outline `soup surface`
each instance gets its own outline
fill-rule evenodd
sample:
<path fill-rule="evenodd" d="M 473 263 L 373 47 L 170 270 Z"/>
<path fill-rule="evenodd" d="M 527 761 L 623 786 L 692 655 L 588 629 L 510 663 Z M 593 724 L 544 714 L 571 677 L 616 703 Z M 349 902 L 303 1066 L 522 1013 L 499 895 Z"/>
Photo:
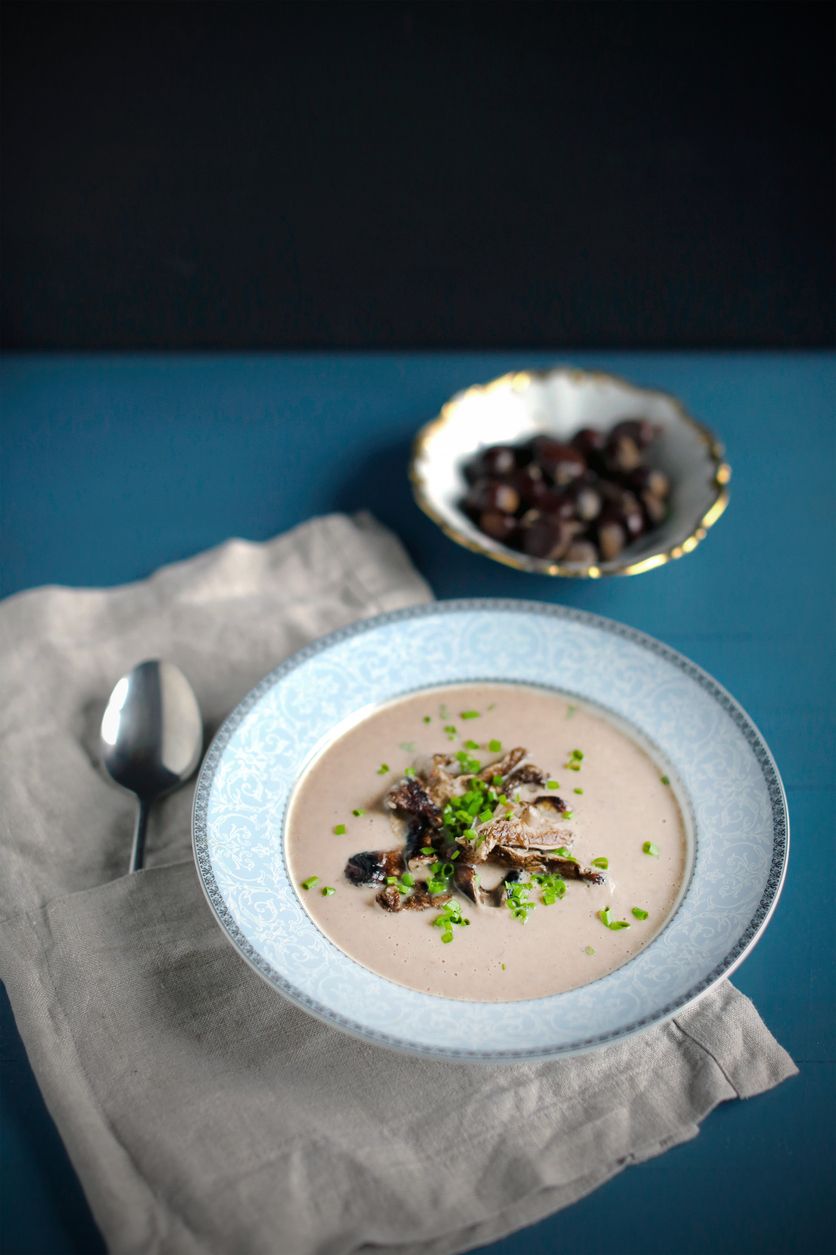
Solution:
<path fill-rule="evenodd" d="M 659 933 L 679 899 L 688 863 L 684 819 L 663 770 L 625 730 L 595 710 L 553 691 L 509 684 L 483 684 L 428 689 L 382 707 L 342 734 L 314 760 L 294 792 L 287 817 L 286 847 L 290 872 L 307 912 L 335 945 L 362 965 L 399 984 L 435 995 L 482 1001 L 508 1001 L 546 996 L 588 983 L 623 965 Z M 386 803 L 387 794 L 406 780 L 422 786 L 432 772 L 432 755 L 445 755 L 443 770 L 452 776 L 453 806 L 463 805 L 456 795 L 479 789 L 506 800 L 487 805 L 453 843 L 446 826 L 429 828 L 408 867 L 399 860 L 411 819 Z M 509 865 L 521 857 L 519 849 L 496 846 L 488 858 L 476 864 L 478 906 L 455 887 L 450 852 L 463 864 L 489 847 L 496 819 L 510 819 L 513 828 L 520 814 L 536 815 L 549 841 L 548 863 L 537 869 L 530 850 L 523 851 L 528 868 Z M 346 863 L 362 852 L 394 851 L 387 873 L 372 883 L 355 884 L 346 876 Z M 542 784 L 520 784 L 511 769 L 502 783 L 488 770 L 516 746 L 528 751 L 523 763 L 542 769 Z M 449 890 L 452 898 L 434 897 L 428 909 L 383 909 L 377 899 L 383 889 L 402 908 L 414 895 L 416 905 L 428 880 L 432 891 Z M 478 768 L 488 782 L 470 787 Z M 434 846 L 448 854 L 421 855 Z M 535 810 L 521 811 L 529 798 Z"/>

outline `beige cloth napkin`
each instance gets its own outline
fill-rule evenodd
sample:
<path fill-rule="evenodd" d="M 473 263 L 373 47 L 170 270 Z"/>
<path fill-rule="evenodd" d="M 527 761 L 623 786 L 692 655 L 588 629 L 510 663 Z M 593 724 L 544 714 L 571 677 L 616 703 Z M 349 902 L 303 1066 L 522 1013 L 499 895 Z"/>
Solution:
<path fill-rule="evenodd" d="M 95 752 L 98 719 L 114 679 L 143 657 L 163 655 L 180 664 L 195 685 L 211 731 L 261 675 L 308 640 L 357 618 L 428 599 L 429 592 L 394 539 L 368 517 L 333 516 L 313 521 L 265 545 L 234 541 L 133 585 L 109 591 L 42 589 L 0 604 L 0 823 L 0 967 L 30 1059 L 111 1251 L 236 1255 L 340 1255 L 354 1251 L 454 1252 L 486 1243 L 572 1202 L 623 1168 L 694 1136 L 700 1120 L 720 1101 L 766 1091 L 796 1070 L 747 999 L 726 983 L 671 1022 L 606 1050 L 556 1063 L 492 1068 L 416 1061 L 345 1037 L 282 1000 L 239 959 L 208 912 L 190 860 L 190 788 L 159 804 L 149 831 L 147 871 L 125 876 L 132 823 L 131 802 L 99 774 Z"/>

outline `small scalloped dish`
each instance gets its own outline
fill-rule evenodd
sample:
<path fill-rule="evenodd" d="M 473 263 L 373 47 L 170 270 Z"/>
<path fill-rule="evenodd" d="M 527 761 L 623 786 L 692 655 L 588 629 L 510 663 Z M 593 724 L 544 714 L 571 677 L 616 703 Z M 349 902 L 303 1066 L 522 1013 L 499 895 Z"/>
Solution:
<path fill-rule="evenodd" d="M 613 375 L 559 366 L 551 370 L 514 372 L 458 393 L 445 404 L 439 416 L 420 429 L 414 444 L 410 475 L 417 504 L 454 541 L 475 552 L 512 567 L 532 573 L 581 578 L 640 574 L 693 551 L 726 509 L 731 468 L 724 460 L 724 448 L 710 430 L 691 416 L 674 396 L 657 390 L 641 388 Z M 566 441 L 582 426 L 606 431 L 619 420 L 643 416 L 660 428 L 660 437 L 653 447 L 651 462 L 666 473 L 672 484 L 670 511 L 664 522 L 629 544 L 618 557 L 593 566 L 531 557 L 483 534 L 459 507 L 467 488 L 462 467 L 479 449 L 495 444 L 514 444 L 541 433 Z"/>

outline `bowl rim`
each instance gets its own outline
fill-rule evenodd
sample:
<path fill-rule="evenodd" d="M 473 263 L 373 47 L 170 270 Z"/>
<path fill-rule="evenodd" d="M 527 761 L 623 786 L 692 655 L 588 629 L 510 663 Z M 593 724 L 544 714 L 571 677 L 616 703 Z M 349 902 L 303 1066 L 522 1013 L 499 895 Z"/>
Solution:
<path fill-rule="evenodd" d="M 708 426 L 691 415 L 676 395 L 658 388 L 644 387 L 613 373 L 565 365 L 507 372 L 484 383 L 473 384 L 450 397 L 436 416 L 421 427 L 413 439 L 409 468 L 409 477 L 414 497 L 420 509 L 454 542 L 471 551 L 512 568 L 530 573 L 579 579 L 594 579 L 614 575 L 636 575 L 679 559 L 697 548 L 728 506 L 731 468 L 725 457 L 725 446 Z M 492 546 L 476 539 L 443 515 L 435 505 L 420 465 L 430 441 L 437 431 L 455 420 L 457 410 L 467 398 L 508 387 L 519 389 L 556 376 L 566 376 L 575 380 L 606 381 L 641 396 L 652 394 L 665 399 L 672 405 L 679 419 L 692 428 L 706 448 L 713 471 L 711 481 L 714 491 L 713 501 L 686 535 L 673 544 L 638 560 L 586 566 L 569 565 L 523 555 L 497 541 Z"/>

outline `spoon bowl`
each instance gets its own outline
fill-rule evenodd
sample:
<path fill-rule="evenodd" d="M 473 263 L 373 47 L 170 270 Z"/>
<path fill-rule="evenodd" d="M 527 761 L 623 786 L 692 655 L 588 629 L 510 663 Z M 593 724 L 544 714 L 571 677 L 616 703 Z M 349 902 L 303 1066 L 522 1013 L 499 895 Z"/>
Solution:
<path fill-rule="evenodd" d="M 189 681 L 177 666 L 164 660 L 147 660 L 137 665 L 116 683 L 102 718 L 100 734 L 101 756 L 106 771 L 119 786 L 136 795 L 139 804 L 129 871 L 135 871 L 142 867 L 148 814 L 154 801 L 184 784 L 197 768 L 203 745 L 203 728 L 199 705 Z"/>

